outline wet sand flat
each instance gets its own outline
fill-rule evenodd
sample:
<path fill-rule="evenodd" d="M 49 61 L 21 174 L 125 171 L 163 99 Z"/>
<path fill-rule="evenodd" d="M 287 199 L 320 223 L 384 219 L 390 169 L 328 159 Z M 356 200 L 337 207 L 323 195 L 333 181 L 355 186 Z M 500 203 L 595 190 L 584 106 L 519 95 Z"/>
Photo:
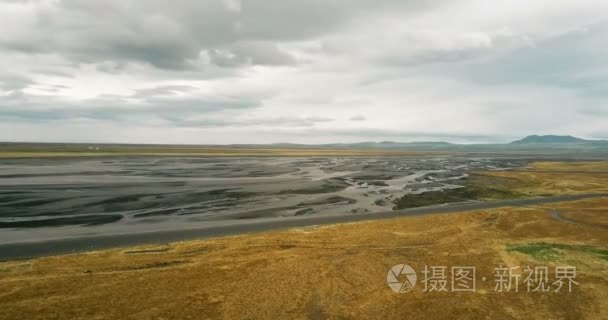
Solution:
<path fill-rule="evenodd" d="M 339 215 L 344 214 L 353 215 L 377 213 L 393 210 L 394 202 L 404 195 L 462 187 L 462 182 L 473 170 L 508 169 L 525 166 L 527 161 L 515 159 L 444 157 L 275 157 L 271 158 L 239 157 L 222 158 L 170 157 L 53 158 L 11 159 L 0 160 L 0 244 L 16 243 L 123 234 L 135 234 L 185 229 L 199 229 L 256 221 Z"/>
<path fill-rule="evenodd" d="M 548 204 L 555 204 L 566 201 L 600 198 L 608 198 L 608 194 L 580 194 L 582 195 L 560 196 L 528 199 L 482 202 L 444 206 L 437 206 L 352 215 L 323 215 L 287 218 L 259 219 L 255 221 L 235 221 L 227 220 L 208 223 L 203 227 L 195 228 L 184 224 L 181 229 L 162 230 L 133 233 L 131 229 L 124 230 L 126 233 L 116 233 L 116 231 L 81 237 L 66 238 L 64 234 L 57 234 L 55 239 L 50 235 L 46 235 L 40 240 L 14 243 L 0 244 L 0 261 L 62 254 L 83 252 L 107 248 L 149 244 L 160 244 L 193 239 L 209 238 L 233 235 L 263 232 L 270 230 L 354 222 L 369 220 L 390 219 L 401 217 L 453 213 L 460 213 L 471 210 L 485 210 L 509 207 L 524 207 Z"/>

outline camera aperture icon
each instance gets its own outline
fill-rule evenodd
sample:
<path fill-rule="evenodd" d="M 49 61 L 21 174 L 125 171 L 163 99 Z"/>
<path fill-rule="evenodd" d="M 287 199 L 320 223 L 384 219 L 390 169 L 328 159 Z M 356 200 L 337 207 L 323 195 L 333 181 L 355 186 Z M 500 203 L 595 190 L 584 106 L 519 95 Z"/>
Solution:
<path fill-rule="evenodd" d="M 389 286 L 394 292 L 399 293 L 406 293 L 411 292 L 414 288 L 416 284 L 417 280 L 417 276 L 415 270 L 411 266 L 404 264 L 400 264 L 392 267 L 389 271 L 387 275 L 387 282 Z"/>

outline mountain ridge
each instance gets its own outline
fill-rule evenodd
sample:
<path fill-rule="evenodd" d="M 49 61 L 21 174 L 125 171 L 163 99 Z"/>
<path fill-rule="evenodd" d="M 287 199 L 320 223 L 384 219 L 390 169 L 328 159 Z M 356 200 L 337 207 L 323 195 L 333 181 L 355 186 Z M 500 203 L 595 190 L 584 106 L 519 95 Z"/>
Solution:
<path fill-rule="evenodd" d="M 522 139 L 511 142 L 510 144 L 535 144 L 552 143 L 550 144 L 557 143 L 582 143 L 600 141 L 602 140 L 587 140 L 579 138 L 569 135 L 530 135 Z"/>

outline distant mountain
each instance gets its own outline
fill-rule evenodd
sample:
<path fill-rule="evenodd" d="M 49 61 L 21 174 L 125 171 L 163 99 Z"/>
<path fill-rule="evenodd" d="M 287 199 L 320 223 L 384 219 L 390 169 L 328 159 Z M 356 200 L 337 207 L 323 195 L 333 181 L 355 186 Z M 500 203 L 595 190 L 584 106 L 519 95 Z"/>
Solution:
<path fill-rule="evenodd" d="M 388 149 L 403 149 L 419 147 L 436 148 L 440 148 L 452 146 L 452 144 L 445 142 L 401 142 L 385 141 L 380 142 L 367 142 L 344 144 L 349 147 L 360 148 L 365 148 Z"/>
<path fill-rule="evenodd" d="M 541 135 L 543 136 L 535 135 L 530 135 L 520 140 L 514 141 L 510 144 L 515 144 L 519 145 L 524 144 L 563 144 L 595 142 L 590 140 L 586 140 L 567 135 L 568 136 L 550 135 Z"/>
<path fill-rule="evenodd" d="M 381 142 L 367 142 L 345 143 L 316 144 L 304 144 L 282 143 L 276 143 L 271 145 L 272 147 L 281 148 L 320 148 L 343 149 L 394 149 L 398 150 L 419 149 L 436 149 L 449 148 L 456 145 L 446 142 L 432 142 L 434 141 L 426 142 L 403 142 L 383 141 Z"/>
<path fill-rule="evenodd" d="M 604 154 L 608 153 L 608 140 L 587 140 L 567 135 L 532 135 L 519 140 L 504 144 L 499 143 L 491 144 L 455 144 L 441 141 L 403 142 L 386 141 L 378 142 L 341 143 L 319 144 L 315 145 L 309 144 L 302 144 L 280 143 L 269 145 L 265 147 L 279 148 L 310 149 L 369 149 L 427 151 L 464 152 L 494 153 L 509 152 L 517 153 L 518 152 L 550 152 L 557 153 L 561 152 L 568 153 L 600 153 Z M 263 145 L 249 145 L 253 148 L 260 147 L 264 147 Z"/>

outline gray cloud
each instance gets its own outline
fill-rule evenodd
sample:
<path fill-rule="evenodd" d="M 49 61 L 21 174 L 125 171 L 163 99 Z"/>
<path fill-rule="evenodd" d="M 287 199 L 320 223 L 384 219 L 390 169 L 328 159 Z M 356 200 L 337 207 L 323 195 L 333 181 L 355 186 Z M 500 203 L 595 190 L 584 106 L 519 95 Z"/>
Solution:
<path fill-rule="evenodd" d="M 200 119 L 201 120 L 179 119 L 174 119 L 173 124 L 182 127 L 207 128 L 234 127 L 243 127 L 247 128 L 256 127 L 275 127 L 279 126 L 283 128 L 292 128 L 313 127 L 317 124 L 335 121 L 331 118 L 314 116 L 312 117 L 302 117 L 284 116 L 282 117 L 270 117 L 266 118 L 256 117 L 248 117 L 232 118 L 228 117 Z"/>
<path fill-rule="evenodd" d="M 352 1 L 342 0 L 329 2 L 318 0 L 301 1 L 289 0 L 274 2 L 259 0 L 245 1 L 231 0 L 239 5 L 229 5 L 228 1 L 208 0 L 193 1 L 189 0 L 163 1 L 112 0 L 100 1 L 78 0 L 63 0 L 39 6 L 17 33 L 0 36 L 0 48 L 32 54 L 56 53 L 65 56 L 72 61 L 84 63 L 119 62 L 141 62 L 165 69 L 192 69 L 202 50 L 208 50 L 220 66 L 229 66 L 247 61 L 253 64 L 272 65 L 294 63 L 293 58 L 278 49 L 272 42 L 305 39 L 323 34 L 349 22 L 368 9 L 411 9 L 426 6 L 426 1 L 385 1 L 381 2 L 361 0 Z M 235 56 L 233 61 L 217 58 L 216 52 L 226 50 Z"/>
<path fill-rule="evenodd" d="M 606 43 L 608 39 L 608 23 L 604 20 L 608 2 L 589 0 L 539 0 L 534 2 L 515 0 L 478 9 L 479 1 L 327 0 L 175 0 L 56 0 L 0 1 L 0 18 L 4 24 L 0 39 L 0 71 L 0 98 L 0 140 L 31 136 L 33 127 L 39 136 L 69 137 L 77 133 L 83 137 L 124 140 L 128 133 L 139 134 L 138 142 L 198 142 L 202 135 L 223 142 L 242 138 L 250 142 L 277 142 L 285 139 L 317 142 L 416 139 L 478 142 L 514 138 L 539 131 L 588 137 L 604 135 L 607 126 L 608 76 Z M 75 129 L 80 122 L 90 125 L 90 130 Z M 163 132 L 178 132 L 179 139 Z"/>
<path fill-rule="evenodd" d="M 225 50 L 217 49 L 213 49 L 208 52 L 212 63 L 224 67 L 234 67 L 246 65 L 264 65 L 268 66 L 289 65 L 294 64 L 296 61 L 290 54 L 280 50 L 275 44 L 268 42 L 240 42 L 235 44 L 229 49 Z"/>
<path fill-rule="evenodd" d="M 32 79 L 22 75 L 8 74 L 0 74 L 0 91 L 7 91 L 20 90 L 29 86 L 35 83 Z"/>
<path fill-rule="evenodd" d="M 193 128 L 216 128 L 235 127 L 239 128 L 256 127 L 270 128 L 278 126 L 285 128 L 301 128 L 312 127 L 320 123 L 333 122 L 332 118 L 317 116 L 296 117 L 292 116 L 264 117 L 235 115 L 225 112 L 249 110 L 261 107 L 262 103 L 253 97 L 217 97 L 181 98 L 172 96 L 173 90 L 179 90 L 183 87 L 164 86 L 139 91 L 131 96 L 105 96 L 76 103 L 58 100 L 54 101 L 47 97 L 27 95 L 20 91 L 15 92 L 0 100 L 0 119 L 7 119 L 13 121 L 36 123 L 47 123 L 56 121 L 65 122 L 77 122 L 83 120 L 92 121 L 110 121 L 116 123 L 122 123 L 126 126 L 149 125 L 156 125 Z M 149 97 L 142 102 L 131 103 L 127 99 L 142 96 Z"/>
<path fill-rule="evenodd" d="M 608 52 L 603 44 L 608 42 L 608 22 L 602 22 L 582 27 L 563 34 L 542 39 L 536 39 L 527 45 L 490 52 L 486 58 L 475 61 L 444 66 L 433 66 L 431 72 L 459 78 L 464 80 L 493 85 L 518 84 L 553 86 L 569 89 L 585 91 L 585 94 L 606 96 L 608 92 Z M 427 68 L 423 72 L 430 72 Z"/>
<path fill-rule="evenodd" d="M 355 115 L 350 118 L 350 121 L 365 121 L 366 119 L 366 117 L 362 115 Z"/>
<path fill-rule="evenodd" d="M 187 85 L 165 85 L 149 88 L 137 89 L 132 97 L 142 98 L 146 99 L 151 97 L 166 96 L 173 96 L 177 95 L 181 93 L 189 93 L 196 89 L 196 87 Z"/>
<path fill-rule="evenodd" d="M 61 120 L 75 120 L 79 119 L 129 121 L 134 125 L 151 120 L 157 119 L 175 123 L 188 123 L 192 117 L 198 117 L 228 110 L 243 110 L 261 107 L 263 102 L 257 96 L 195 96 L 183 97 L 165 94 L 176 88 L 164 86 L 140 91 L 130 96 L 107 95 L 92 99 L 81 100 L 77 102 L 38 95 L 27 94 L 22 91 L 15 91 L 10 94 L 0 98 L 0 118 L 6 118 L 16 120 L 33 122 Z M 143 96 L 148 97 L 140 101 L 131 101 L 132 98 L 137 98 Z"/>

